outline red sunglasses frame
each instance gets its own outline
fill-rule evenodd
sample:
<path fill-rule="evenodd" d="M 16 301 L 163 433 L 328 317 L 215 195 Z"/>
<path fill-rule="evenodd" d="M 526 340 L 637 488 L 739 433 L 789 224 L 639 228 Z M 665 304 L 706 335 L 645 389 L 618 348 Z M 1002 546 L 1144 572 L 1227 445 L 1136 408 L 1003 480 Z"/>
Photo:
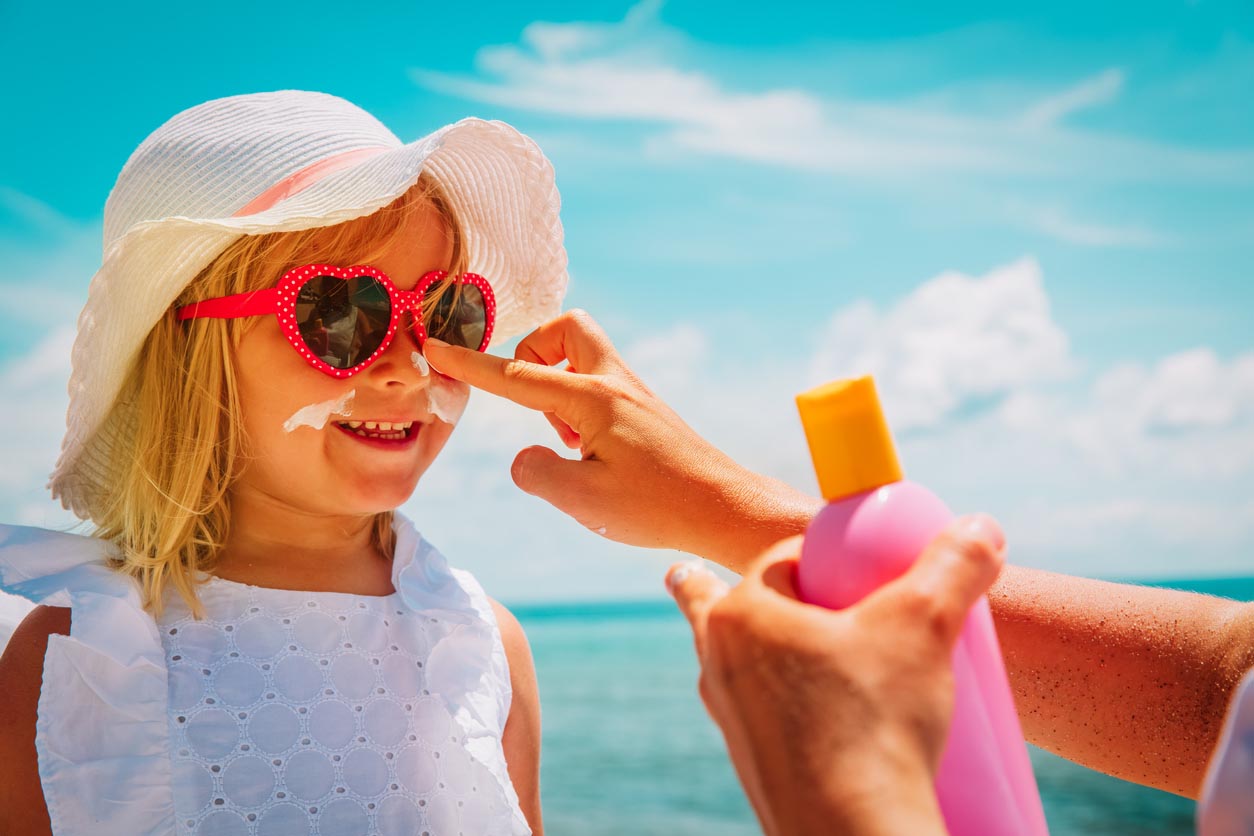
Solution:
<path fill-rule="evenodd" d="M 384 272 L 368 265 L 360 265 L 344 268 L 327 264 L 310 264 L 296 267 L 286 272 L 272 288 L 215 298 L 189 304 L 177 309 L 177 320 L 182 321 L 199 318 L 238 318 L 274 314 L 285 337 L 310 365 L 327 375 L 339 378 L 350 377 L 366 369 L 386 351 L 394 338 L 402 313 L 420 311 L 426 290 L 449 275 L 445 270 L 431 271 L 423 275 L 413 291 L 400 290 Z M 377 349 L 366 359 L 348 369 L 337 369 L 314 355 L 300 335 L 295 309 L 300 291 L 309 280 L 319 276 L 328 276 L 346 280 L 366 276 L 374 278 L 386 291 L 390 302 L 391 316 L 387 331 Z M 495 320 L 495 297 L 490 285 L 481 275 L 465 272 L 456 278 L 458 283 L 473 285 L 481 291 L 485 305 L 485 332 L 477 351 L 485 351 L 491 339 Z M 414 335 L 421 349 L 428 336 L 421 315 L 412 317 Z"/>

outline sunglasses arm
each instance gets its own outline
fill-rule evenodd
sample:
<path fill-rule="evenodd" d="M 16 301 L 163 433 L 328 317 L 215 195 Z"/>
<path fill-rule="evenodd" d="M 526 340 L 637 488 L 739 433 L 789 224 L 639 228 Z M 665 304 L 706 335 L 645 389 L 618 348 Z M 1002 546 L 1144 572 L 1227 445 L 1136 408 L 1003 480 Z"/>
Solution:
<path fill-rule="evenodd" d="M 237 318 L 278 313 L 278 290 L 274 287 L 261 290 L 205 300 L 180 307 L 177 311 L 177 319 L 181 321 L 198 318 Z"/>

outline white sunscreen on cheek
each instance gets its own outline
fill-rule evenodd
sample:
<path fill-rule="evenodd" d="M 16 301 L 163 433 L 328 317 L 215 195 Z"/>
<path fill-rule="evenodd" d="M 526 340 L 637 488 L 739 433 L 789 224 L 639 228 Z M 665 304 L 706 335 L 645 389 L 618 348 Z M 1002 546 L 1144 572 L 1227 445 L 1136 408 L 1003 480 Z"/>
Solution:
<path fill-rule="evenodd" d="M 411 361 L 415 369 L 424 377 L 429 376 L 430 372 L 430 367 L 428 362 L 424 356 L 418 352 L 411 352 Z"/>
<path fill-rule="evenodd" d="M 432 415 L 442 422 L 455 425 L 464 412 L 468 401 L 470 388 L 468 384 L 435 374 L 426 390 L 428 402 L 428 408 Z"/>
<path fill-rule="evenodd" d="M 332 414 L 338 414 L 346 417 L 351 415 L 351 403 L 355 395 L 355 389 L 349 391 L 339 398 L 309 405 L 302 408 L 292 415 L 283 425 L 283 429 L 289 433 L 302 426 L 308 426 L 319 430 L 324 427 Z"/>

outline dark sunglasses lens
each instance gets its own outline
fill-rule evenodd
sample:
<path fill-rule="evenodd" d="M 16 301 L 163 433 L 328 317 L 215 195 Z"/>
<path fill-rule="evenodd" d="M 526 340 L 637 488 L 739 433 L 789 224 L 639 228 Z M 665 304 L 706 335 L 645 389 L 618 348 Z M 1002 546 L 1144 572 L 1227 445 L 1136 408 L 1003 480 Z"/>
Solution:
<path fill-rule="evenodd" d="M 451 284 L 438 298 L 432 308 L 426 327 L 428 335 L 451 344 L 476 350 L 480 348 L 485 334 L 487 322 L 485 301 L 481 290 L 473 284 Z"/>
<path fill-rule="evenodd" d="M 391 320 L 391 304 L 386 288 L 371 276 L 358 276 L 346 280 L 332 276 L 316 276 L 303 285 L 298 295 L 295 308 L 298 328 L 303 341 L 314 354 L 326 364 L 337 369 L 349 369 L 370 357 L 382 344 Z"/>

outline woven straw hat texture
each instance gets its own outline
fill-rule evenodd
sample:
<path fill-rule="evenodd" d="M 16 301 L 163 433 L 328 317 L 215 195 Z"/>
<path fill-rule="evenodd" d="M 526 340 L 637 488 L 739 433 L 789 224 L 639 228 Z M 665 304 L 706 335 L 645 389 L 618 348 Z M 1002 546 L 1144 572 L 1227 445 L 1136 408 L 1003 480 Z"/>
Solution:
<path fill-rule="evenodd" d="M 401 196 L 425 170 L 443 189 L 462 225 L 471 269 L 488 277 L 498 300 L 498 315 L 493 344 L 525 332 L 559 313 L 568 280 L 559 199 L 551 164 L 533 141 L 503 122 L 465 119 L 405 145 L 372 115 L 341 98 L 313 92 L 283 91 L 212 100 L 176 115 L 145 139 L 127 161 L 105 205 L 103 263 L 92 279 L 73 348 L 66 436 L 48 488 L 80 518 L 90 519 L 107 489 L 115 440 L 133 431 L 135 416 L 117 399 L 146 336 L 192 279 L 240 236 L 328 226 L 372 213 Z M 261 211 L 252 211 L 259 197 L 312 171 L 312 178 Z"/>

